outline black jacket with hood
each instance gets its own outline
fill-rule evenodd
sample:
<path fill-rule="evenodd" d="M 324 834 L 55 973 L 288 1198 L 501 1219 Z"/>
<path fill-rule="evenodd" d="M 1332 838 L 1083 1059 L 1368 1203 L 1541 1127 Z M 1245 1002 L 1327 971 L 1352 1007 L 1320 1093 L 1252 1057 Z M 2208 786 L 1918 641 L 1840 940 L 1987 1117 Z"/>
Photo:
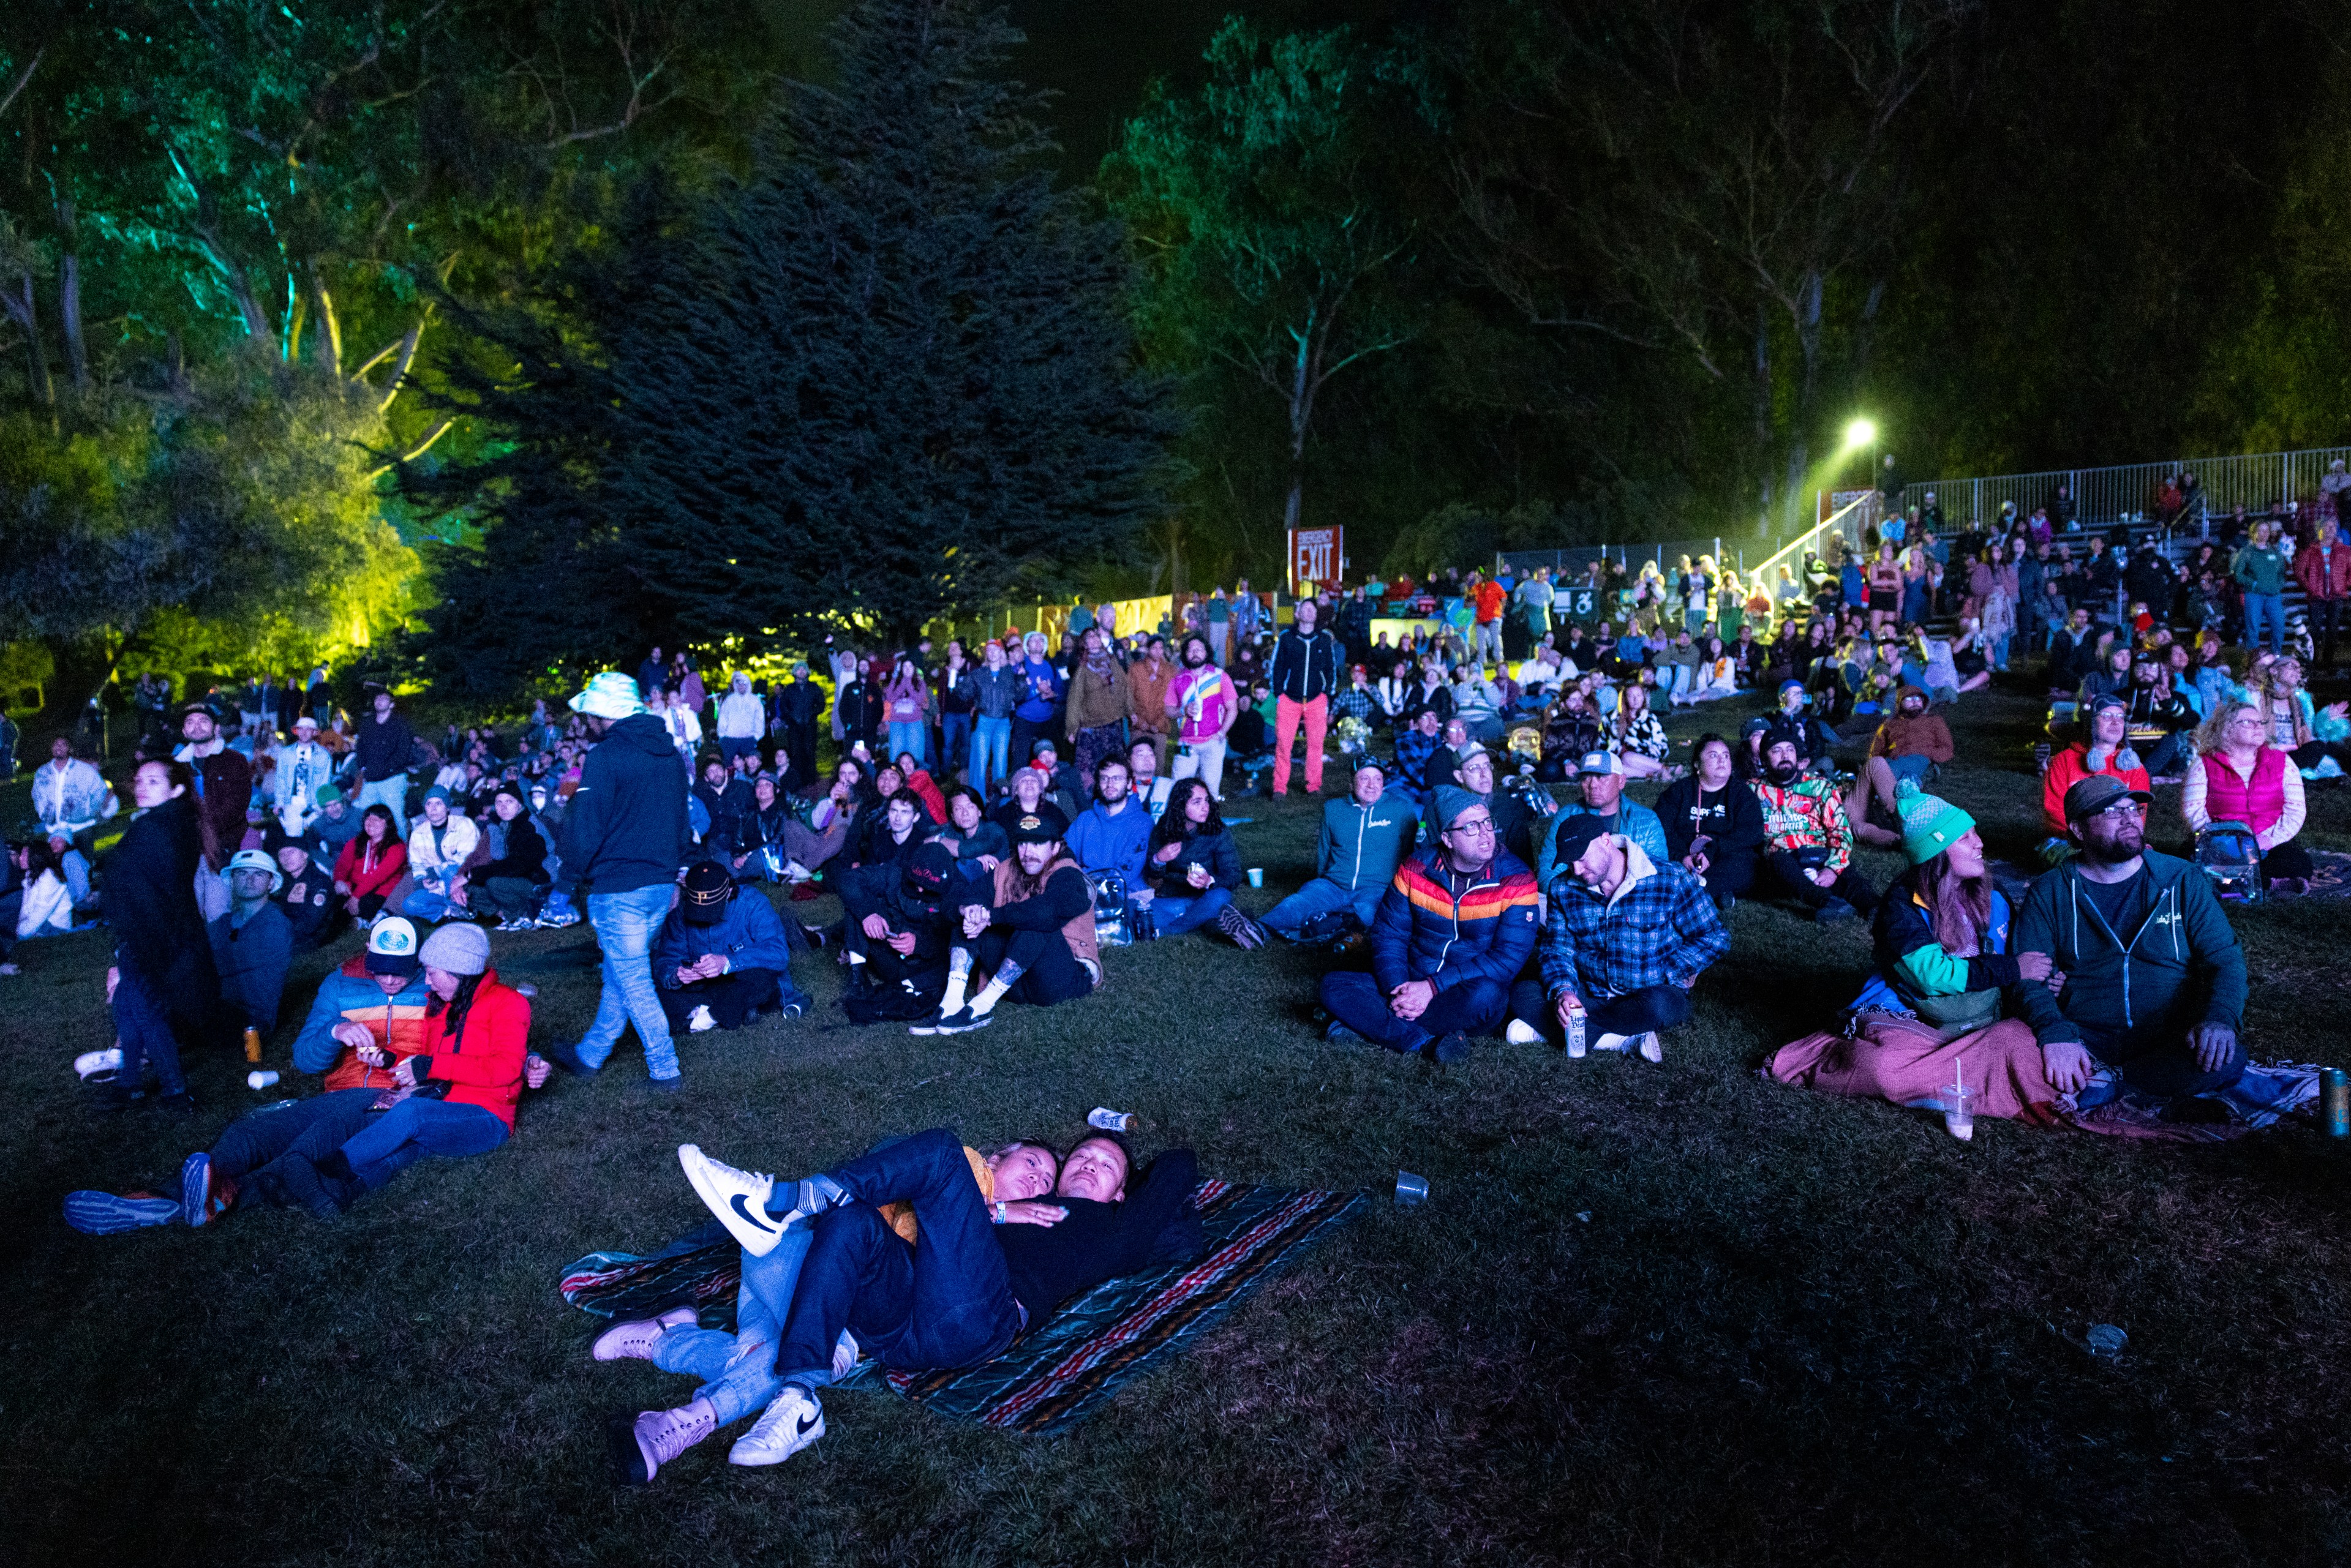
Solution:
<path fill-rule="evenodd" d="M 585 759 L 580 784 L 568 806 L 558 852 L 567 879 L 593 894 L 628 892 L 671 882 L 694 852 L 686 807 L 686 780 L 666 726 L 648 713 L 613 722 Z"/>

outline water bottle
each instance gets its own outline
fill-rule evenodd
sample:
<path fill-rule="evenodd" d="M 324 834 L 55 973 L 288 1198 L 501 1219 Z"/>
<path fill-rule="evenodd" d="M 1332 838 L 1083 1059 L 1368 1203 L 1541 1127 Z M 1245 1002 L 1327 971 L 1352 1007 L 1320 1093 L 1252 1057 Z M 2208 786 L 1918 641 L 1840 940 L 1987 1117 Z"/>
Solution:
<path fill-rule="evenodd" d="M 1142 1131 L 1143 1119 L 1134 1113 L 1122 1113 L 1104 1107 L 1097 1107 L 1090 1112 L 1086 1119 L 1089 1125 L 1100 1131 L 1122 1134 L 1136 1133 Z"/>

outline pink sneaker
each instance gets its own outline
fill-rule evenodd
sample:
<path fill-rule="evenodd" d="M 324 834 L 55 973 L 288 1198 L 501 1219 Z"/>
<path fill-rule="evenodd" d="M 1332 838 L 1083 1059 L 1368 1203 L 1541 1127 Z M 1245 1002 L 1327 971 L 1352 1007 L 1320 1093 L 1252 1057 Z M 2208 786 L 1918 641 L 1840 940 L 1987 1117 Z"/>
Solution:
<path fill-rule="evenodd" d="M 693 1308 L 680 1307 L 665 1312 L 655 1318 L 620 1323 L 606 1331 L 593 1343 L 592 1354 L 594 1361 L 608 1362 L 624 1359 L 651 1359 L 653 1343 L 670 1328 L 693 1324 L 698 1318 Z"/>
<path fill-rule="evenodd" d="M 699 1399 L 673 1410 L 643 1412 L 625 1427 L 617 1419 L 611 1431 L 613 1459 L 623 1484 L 641 1486 L 652 1482 L 663 1464 L 669 1463 L 690 1448 L 712 1436 L 717 1426 L 715 1409 L 706 1400 Z"/>

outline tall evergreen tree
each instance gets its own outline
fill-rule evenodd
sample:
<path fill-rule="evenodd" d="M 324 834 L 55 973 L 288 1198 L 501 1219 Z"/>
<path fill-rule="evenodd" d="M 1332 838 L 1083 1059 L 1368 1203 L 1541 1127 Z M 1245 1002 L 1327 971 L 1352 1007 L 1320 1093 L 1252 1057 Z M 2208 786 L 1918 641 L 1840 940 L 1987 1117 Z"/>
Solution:
<path fill-rule="evenodd" d="M 782 84 L 748 175 L 676 224 L 661 192 L 642 193 L 622 232 L 563 280 L 557 311 L 472 325 L 509 357 L 455 370 L 439 400 L 507 436 L 483 464 L 411 478 L 417 499 L 469 508 L 481 538 L 436 554 L 442 595 L 426 644 L 438 674 L 478 692 L 512 688 L 550 666 L 594 664 L 632 641 L 788 643 L 852 627 L 908 638 L 927 621 L 1059 586 L 1063 570 L 1122 552 L 1161 505 L 1158 477 L 1175 422 L 1166 386 L 1135 369 L 1123 308 L 1131 279 L 1121 231 L 1052 186 L 1032 94 L 996 72 L 1019 33 L 971 0 L 868 0 L 834 24 L 835 85 Z"/>

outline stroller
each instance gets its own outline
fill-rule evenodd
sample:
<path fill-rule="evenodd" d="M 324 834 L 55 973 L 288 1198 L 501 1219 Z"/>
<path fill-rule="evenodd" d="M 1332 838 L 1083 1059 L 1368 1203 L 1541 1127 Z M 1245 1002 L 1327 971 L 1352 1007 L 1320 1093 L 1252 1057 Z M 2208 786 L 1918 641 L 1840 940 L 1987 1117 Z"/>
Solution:
<path fill-rule="evenodd" d="M 2198 833 L 2192 857 L 2195 865 L 2212 882 L 2214 893 L 2224 901 L 2252 906 L 2263 900 L 2261 869 L 2262 854 L 2254 832 L 2244 823 L 2234 821 L 2214 821 Z"/>

